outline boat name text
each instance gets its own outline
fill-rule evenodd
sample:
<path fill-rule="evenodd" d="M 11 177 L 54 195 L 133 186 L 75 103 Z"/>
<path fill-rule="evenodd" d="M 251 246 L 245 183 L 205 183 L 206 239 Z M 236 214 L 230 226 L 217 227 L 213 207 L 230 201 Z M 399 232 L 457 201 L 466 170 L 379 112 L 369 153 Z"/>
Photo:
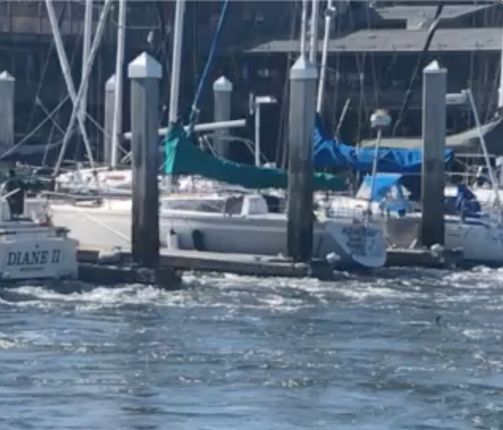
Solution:
<path fill-rule="evenodd" d="M 43 266 L 49 264 L 57 264 L 60 262 L 61 254 L 61 249 L 55 249 L 53 250 L 44 250 L 8 252 L 7 262 L 7 266 Z"/>

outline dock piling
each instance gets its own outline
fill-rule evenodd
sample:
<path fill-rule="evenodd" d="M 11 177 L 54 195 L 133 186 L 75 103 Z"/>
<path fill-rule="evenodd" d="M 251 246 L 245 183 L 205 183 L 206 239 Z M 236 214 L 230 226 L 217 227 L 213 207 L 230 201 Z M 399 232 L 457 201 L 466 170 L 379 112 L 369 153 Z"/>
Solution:
<path fill-rule="evenodd" d="M 107 165 L 111 165 L 112 157 L 113 126 L 114 118 L 114 111 L 115 89 L 115 75 L 112 75 L 106 82 L 105 86 L 104 109 L 104 127 L 105 131 L 104 135 L 103 156 L 103 162 Z"/>
<path fill-rule="evenodd" d="M 225 76 L 222 76 L 216 80 L 213 85 L 214 103 L 214 121 L 217 122 L 229 121 L 231 117 L 231 108 L 233 85 Z M 215 130 L 214 149 L 217 155 L 224 158 L 228 158 L 228 147 L 229 143 L 226 138 L 228 135 L 228 129 Z"/>
<path fill-rule="evenodd" d="M 159 106 L 160 82 L 162 75 L 161 65 L 147 53 L 143 53 L 128 65 L 128 76 L 131 81 L 131 111 L 132 145 L 133 189 L 132 227 L 132 256 L 135 263 L 143 267 L 154 269 L 158 267 L 159 259 L 159 222 L 158 169 L 159 139 L 157 131 L 159 123 Z"/>
<path fill-rule="evenodd" d="M 315 65 L 302 53 L 290 70 L 289 134 L 288 199 L 287 255 L 296 262 L 309 262 L 312 256 L 313 238 L 313 156 L 316 101 L 317 69 Z"/>
<path fill-rule="evenodd" d="M 4 72 L 0 73 L 0 143 L 11 146 L 14 145 L 14 117 L 15 95 L 15 78 L 5 70 Z"/>
<path fill-rule="evenodd" d="M 447 70 L 439 65 L 437 61 L 433 61 L 423 71 L 423 114 L 422 123 L 423 149 L 421 202 L 422 208 L 422 220 L 420 234 L 420 241 L 422 246 L 430 247 L 436 244 L 444 245 L 445 226 L 444 221 L 445 158 L 446 118 L 446 102 Z"/>

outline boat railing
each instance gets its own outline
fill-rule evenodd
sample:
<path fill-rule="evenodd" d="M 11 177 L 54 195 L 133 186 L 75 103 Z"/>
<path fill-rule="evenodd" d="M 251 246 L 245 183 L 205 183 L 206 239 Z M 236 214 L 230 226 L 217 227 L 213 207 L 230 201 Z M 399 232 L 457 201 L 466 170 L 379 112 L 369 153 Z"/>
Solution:
<path fill-rule="evenodd" d="M 66 203 L 75 205 L 82 204 L 87 204 L 100 205 L 103 200 L 103 196 L 99 195 L 85 194 L 80 194 L 60 192 L 48 191 L 44 191 L 39 196 L 47 200 L 58 201 Z"/>

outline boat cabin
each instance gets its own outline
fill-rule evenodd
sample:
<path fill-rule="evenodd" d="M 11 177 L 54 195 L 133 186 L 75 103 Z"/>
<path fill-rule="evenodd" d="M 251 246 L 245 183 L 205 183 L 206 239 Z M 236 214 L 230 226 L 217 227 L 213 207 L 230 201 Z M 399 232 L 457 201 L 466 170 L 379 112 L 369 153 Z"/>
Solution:
<path fill-rule="evenodd" d="M 165 211 L 194 212 L 212 214 L 221 214 L 225 216 L 240 216 L 244 217 L 248 216 L 261 215 L 273 212 L 278 212 L 279 199 L 274 196 L 264 196 L 256 194 L 189 194 L 187 195 L 172 195 L 161 199 L 161 212 Z"/>

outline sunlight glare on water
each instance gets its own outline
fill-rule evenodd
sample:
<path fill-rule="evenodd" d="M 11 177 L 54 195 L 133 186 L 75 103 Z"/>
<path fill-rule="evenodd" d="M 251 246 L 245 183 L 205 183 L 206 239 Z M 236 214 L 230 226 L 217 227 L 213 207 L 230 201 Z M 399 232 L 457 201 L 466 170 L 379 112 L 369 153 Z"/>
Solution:
<path fill-rule="evenodd" d="M 202 429 L 279 430 L 304 429 L 500 429 L 503 422 L 503 345 L 501 341 L 503 305 L 503 271 L 480 269 L 469 272 L 410 270 L 383 270 L 377 277 L 347 275 L 332 284 L 312 280 L 262 279 L 231 276 L 184 276 L 185 289 L 170 293 L 151 287 L 133 285 L 110 289 L 94 286 L 73 286 L 62 293 L 53 286 L 21 286 L 0 291 L 0 351 L 3 370 L 0 374 L 0 430 L 13 429 L 135 429 Z"/>

